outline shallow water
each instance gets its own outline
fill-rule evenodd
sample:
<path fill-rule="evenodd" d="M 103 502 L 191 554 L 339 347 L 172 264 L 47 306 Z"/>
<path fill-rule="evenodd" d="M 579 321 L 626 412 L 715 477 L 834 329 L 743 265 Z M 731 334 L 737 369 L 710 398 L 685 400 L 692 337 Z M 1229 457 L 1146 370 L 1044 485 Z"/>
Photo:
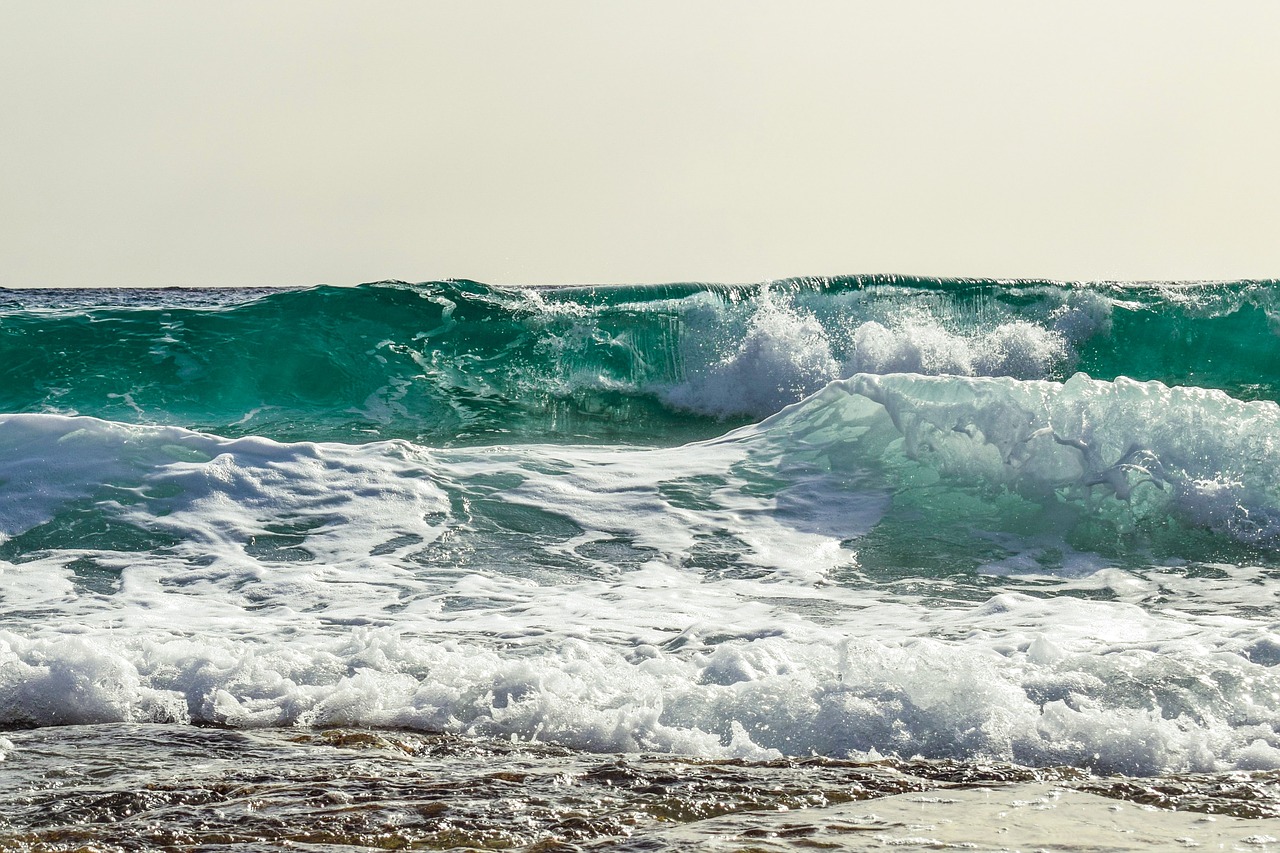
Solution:
<path fill-rule="evenodd" d="M 1266 849 L 1265 833 L 1280 824 L 1280 773 L 1239 773 L 1146 780 L 1098 777 L 1067 767 L 1032 769 L 992 763 L 884 759 L 860 762 L 816 757 L 762 762 L 700 760 L 673 756 L 589 754 L 552 745 L 363 729 L 237 731 L 173 726 L 122 724 L 11 733 L 5 772 L 10 784 L 0 796 L 0 846 L 16 850 L 138 850 L 172 846 L 249 849 L 366 847 L 397 849 L 679 850 L 684 849 L 879 849 L 886 846 L 1005 848 L 1029 844 L 1053 850 L 1134 849 L 1194 840 L 1213 849 Z"/>

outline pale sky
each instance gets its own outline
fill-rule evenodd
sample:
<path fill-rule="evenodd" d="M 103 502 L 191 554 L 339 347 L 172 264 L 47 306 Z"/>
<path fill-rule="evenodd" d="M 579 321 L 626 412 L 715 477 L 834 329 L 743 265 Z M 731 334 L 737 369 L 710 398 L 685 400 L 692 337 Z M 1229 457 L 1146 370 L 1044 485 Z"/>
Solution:
<path fill-rule="evenodd" d="M 1069 2 L 758 2 L 751 0 L 336 2 L 329 0 L 0 0 L 0 286 L 278 286 L 465 277 L 502 284 L 765 280 L 789 276 L 870 273 L 1082 279 L 1216 279 L 1280 275 L 1280 2 Z"/>

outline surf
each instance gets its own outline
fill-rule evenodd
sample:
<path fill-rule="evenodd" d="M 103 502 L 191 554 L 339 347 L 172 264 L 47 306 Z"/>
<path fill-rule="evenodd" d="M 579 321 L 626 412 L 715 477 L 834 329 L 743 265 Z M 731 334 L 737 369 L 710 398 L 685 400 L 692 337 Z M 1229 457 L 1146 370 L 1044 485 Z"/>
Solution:
<path fill-rule="evenodd" d="M 591 751 L 657 751 L 717 758 L 852 757 L 878 752 L 1140 774 L 1280 767 L 1267 701 L 1280 646 L 1249 589 L 1273 576 L 1277 484 L 1266 454 L 1280 435 L 1280 407 L 1151 382 L 859 375 L 833 382 L 774 416 L 707 441 L 669 447 L 543 443 L 434 448 L 407 441 L 291 443 L 56 415 L 0 417 L 1 494 L 6 498 L 5 622 L 23 627 L 0 634 L 0 721 L 9 726 L 180 721 L 241 727 L 360 725 L 539 740 Z"/>

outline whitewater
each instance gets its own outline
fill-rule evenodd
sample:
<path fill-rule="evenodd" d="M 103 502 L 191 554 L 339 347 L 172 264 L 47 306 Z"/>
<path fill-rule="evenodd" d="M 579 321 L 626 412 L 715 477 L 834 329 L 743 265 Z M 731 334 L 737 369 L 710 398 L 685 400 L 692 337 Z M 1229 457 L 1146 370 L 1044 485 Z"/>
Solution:
<path fill-rule="evenodd" d="M 0 849 L 307 848 L 767 849 L 908 847 L 1150 849 L 1199 844 L 1258 850 L 1280 843 L 1280 286 L 1274 282 L 1078 284 L 869 276 L 750 284 L 502 289 L 464 280 L 300 289 L 0 291 Z"/>

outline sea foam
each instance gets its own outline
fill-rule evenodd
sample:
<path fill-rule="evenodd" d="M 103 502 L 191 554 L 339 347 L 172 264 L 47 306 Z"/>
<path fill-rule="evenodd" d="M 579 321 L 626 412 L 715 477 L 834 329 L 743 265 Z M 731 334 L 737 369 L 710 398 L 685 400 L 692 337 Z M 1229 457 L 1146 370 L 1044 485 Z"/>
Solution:
<path fill-rule="evenodd" d="M 43 414 L 0 418 L 4 499 L 16 507 L 5 530 L 0 645 L 0 722 L 14 726 L 165 719 L 237 726 L 330 725 L 396 726 L 543 741 L 599 751 L 664 751 L 723 758 L 880 753 L 1073 765 L 1132 774 L 1277 766 L 1277 630 L 1258 606 L 1266 567 L 1161 564 L 1113 571 L 1098 520 L 1123 540 L 1156 520 L 1189 533 L 1181 549 L 1270 542 L 1275 473 L 1266 466 L 1277 432 L 1277 407 L 1151 383 L 858 375 L 832 384 L 773 418 L 712 441 L 671 448 L 528 445 L 439 450 L 396 441 L 356 446 L 241 439 Z M 933 536 L 909 541 L 952 561 L 947 537 L 988 543 L 971 569 L 914 569 L 911 581 L 875 565 L 880 530 L 897 523 Z M 1099 547 L 1083 573 L 1035 555 Z M 1032 556 L 1020 570 L 997 569 L 995 553 Z M 1061 507 L 1090 534 L 1062 539 Z M 997 509 L 987 536 L 984 501 Z M 919 505 L 938 513 L 922 525 Z"/>

